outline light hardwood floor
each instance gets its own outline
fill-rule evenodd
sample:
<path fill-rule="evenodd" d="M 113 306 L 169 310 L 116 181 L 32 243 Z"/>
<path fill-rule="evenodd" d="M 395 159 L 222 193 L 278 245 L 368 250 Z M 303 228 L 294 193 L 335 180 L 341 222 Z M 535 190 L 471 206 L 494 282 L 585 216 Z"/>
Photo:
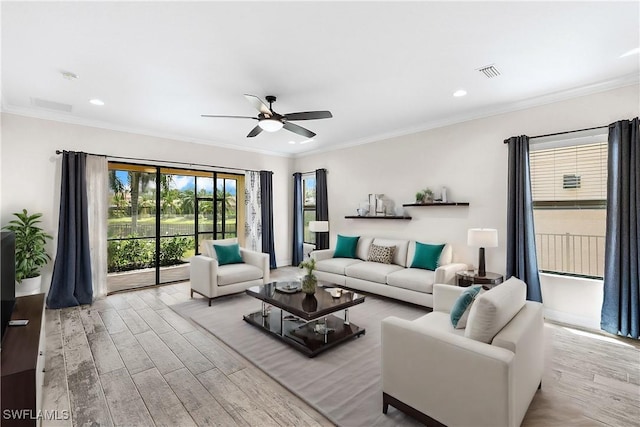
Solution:
<path fill-rule="evenodd" d="M 213 336 L 190 321 L 176 314 L 169 306 L 189 299 L 189 283 L 177 284 L 112 295 L 89 306 L 46 311 L 47 351 L 43 409 L 71 412 L 71 420 L 46 420 L 42 425 L 156 425 L 179 426 L 199 425 L 306 426 L 331 425 L 324 417 Z M 581 331 L 548 323 L 545 328 L 547 357 L 542 391 L 538 393 L 528 412 L 523 425 L 530 426 L 581 425 L 640 426 L 640 345 L 635 341 Z M 279 269 L 274 278 L 297 274 L 297 269 Z"/>

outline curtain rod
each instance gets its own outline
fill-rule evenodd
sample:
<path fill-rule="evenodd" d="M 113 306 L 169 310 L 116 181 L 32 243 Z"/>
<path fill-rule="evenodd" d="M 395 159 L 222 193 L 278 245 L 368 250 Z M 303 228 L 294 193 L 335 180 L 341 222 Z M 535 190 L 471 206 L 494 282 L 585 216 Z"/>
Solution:
<path fill-rule="evenodd" d="M 315 174 L 317 170 L 323 170 L 327 171 L 326 170 L 325 168 L 320 168 L 318 169 L 313 171 L 303 172 L 296 172 L 293 174 L 291 175 L 295 175 L 295 173 L 299 173 L 303 175 L 311 174 Z"/>
<path fill-rule="evenodd" d="M 573 133 L 586 131 L 600 129 L 604 129 L 608 128 L 608 124 L 604 126 L 599 126 L 588 128 L 567 131 L 548 134 L 542 135 L 537 135 L 529 138 L 530 140 L 533 139 L 541 138 L 546 137 L 555 136 Z M 506 144 L 508 140 L 505 140 L 504 143 Z"/>
<path fill-rule="evenodd" d="M 112 156 L 103 154 L 93 153 L 85 153 L 87 154 L 106 157 L 112 159 L 116 159 L 134 161 L 152 162 L 174 164 L 178 165 L 197 166 L 216 168 L 241 171 L 260 172 L 255 170 L 223 166 L 213 165 L 194 163 L 181 162 L 177 161 L 169 161 L 149 159 L 128 157 L 116 156 Z M 64 153 L 60 150 L 55 150 L 57 155 Z"/>

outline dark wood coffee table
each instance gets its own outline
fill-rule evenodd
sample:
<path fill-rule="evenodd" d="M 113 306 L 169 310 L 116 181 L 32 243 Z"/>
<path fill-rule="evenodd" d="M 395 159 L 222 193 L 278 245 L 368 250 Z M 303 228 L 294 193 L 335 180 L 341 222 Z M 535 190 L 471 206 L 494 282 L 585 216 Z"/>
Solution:
<path fill-rule="evenodd" d="M 341 343 L 364 334 L 366 330 L 350 323 L 348 309 L 364 302 L 365 296 L 352 291 L 342 290 L 342 295 L 337 298 L 332 297 L 326 288 L 336 288 L 332 284 L 320 281 L 314 296 L 306 296 L 302 291 L 292 292 L 286 288 L 296 285 L 300 287 L 300 282 L 274 282 L 261 286 L 252 287 L 246 290 L 247 294 L 262 301 L 262 307 L 260 311 L 243 316 L 244 320 L 250 324 L 286 343 L 309 357 L 313 357 Z M 344 310 L 344 316 L 339 317 L 332 314 Z"/>

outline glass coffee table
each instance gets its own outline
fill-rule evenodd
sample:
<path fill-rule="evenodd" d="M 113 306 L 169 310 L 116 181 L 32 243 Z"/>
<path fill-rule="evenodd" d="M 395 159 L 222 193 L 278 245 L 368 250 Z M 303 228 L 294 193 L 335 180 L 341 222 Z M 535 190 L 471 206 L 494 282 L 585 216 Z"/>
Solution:
<path fill-rule="evenodd" d="M 365 329 L 353 324 L 349 320 L 349 308 L 366 301 L 364 295 L 338 288 L 327 282 L 318 281 L 318 286 L 315 295 L 309 296 L 300 291 L 300 282 L 288 282 L 280 281 L 246 289 L 247 294 L 262 301 L 262 307 L 260 311 L 243 316 L 244 320 L 250 324 L 286 343 L 309 357 L 313 357 L 341 343 L 365 334 Z M 335 293 L 340 295 L 332 296 L 328 289 L 341 289 Z M 343 315 L 339 317 L 333 314 L 340 311 L 344 311 Z"/>

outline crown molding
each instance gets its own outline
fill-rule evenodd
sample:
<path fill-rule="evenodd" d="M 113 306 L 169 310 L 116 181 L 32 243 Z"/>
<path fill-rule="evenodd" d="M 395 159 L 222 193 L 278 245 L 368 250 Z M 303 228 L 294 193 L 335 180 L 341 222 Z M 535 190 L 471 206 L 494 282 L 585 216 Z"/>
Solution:
<path fill-rule="evenodd" d="M 552 93 L 485 109 L 482 113 L 472 113 L 451 116 L 445 119 L 430 121 L 418 126 L 394 131 L 330 146 L 325 148 L 320 148 L 307 152 L 294 154 L 293 158 L 301 158 L 309 156 L 382 141 L 461 123 L 508 113 L 590 95 L 624 87 L 640 84 L 640 76 L 634 72 L 618 78 Z"/>
<path fill-rule="evenodd" d="M 10 114 L 77 125 L 140 135 L 192 143 L 239 151 L 251 152 L 266 155 L 289 158 L 293 157 L 291 154 L 240 146 L 216 141 L 190 137 L 182 135 L 163 133 L 145 129 L 121 126 L 110 123 L 46 111 L 29 108 L 7 105 L 3 102 L 0 108 L 0 112 Z"/>

